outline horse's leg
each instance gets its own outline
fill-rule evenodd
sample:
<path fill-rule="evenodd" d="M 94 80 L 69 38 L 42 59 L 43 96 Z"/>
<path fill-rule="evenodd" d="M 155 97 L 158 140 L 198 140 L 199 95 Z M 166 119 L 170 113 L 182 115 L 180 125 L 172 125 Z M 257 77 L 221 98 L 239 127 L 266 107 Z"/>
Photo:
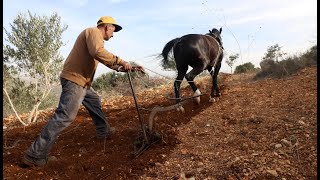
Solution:
<path fill-rule="evenodd" d="M 214 80 L 213 83 L 216 91 L 216 95 L 218 98 L 221 94 L 219 90 L 218 83 L 218 74 L 220 70 L 221 66 L 221 62 L 217 64 L 214 70 L 213 79 Z"/>
<path fill-rule="evenodd" d="M 178 73 L 178 75 L 174 83 L 174 89 L 176 97 L 176 104 L 179 104 L 181 100 L 180 97 L 180 86 L 183 79 L 185 75 L 187 70 L 185 70 L 185 68 L 181 70 L 179 68 Z M 184 112 L 184 109 L 181 104 L 177 109 L 177 111 L 181 111 Z"/>
<path fill-rule="evenodd" d="M 214 93 L 213 78 L 213 73 L 214 75 L 213 71 L 213 67 L 212 66 L 208 66 L 207 69 L 209 72 L 212 79 L 212 84 L 211 93 L 209 98 L 209 102 L 214 102 L 215 101 L 213 97 L 215 96 L 213 95 Z"/>
<path fill-rule="evenodd" d="M 194 95 L 192 96 L 198 96 L 195 99 L 195 101 L 198 103 L 196 104 L 200 104 L 200 97 L 201 93 L 200 91 L 195 84 L 193 80 L 194 80 L 195 77 L 203 71 L 203 69 L 201 68 L 196 68 L 192 69 L 189 73 L 188 72 L 185 76 L 189 84 L 194 92 Z"/>
<path fill-rule="evenodd" d="M 212 89 L 209 101 L 211 102 L 215 102 L 214 95 L 215 90 L 216 92 L 216 97 L 219 97 L 221 95 L 218 87 L 217 80 L 218 74 L 221 67 L 221 62 L 220 62 L 215 66 L 214 71 L 211 71 L 210 69 L 210 73 L 212 77 Z M 208 69 L 209 71 L 209 68 Z"/>

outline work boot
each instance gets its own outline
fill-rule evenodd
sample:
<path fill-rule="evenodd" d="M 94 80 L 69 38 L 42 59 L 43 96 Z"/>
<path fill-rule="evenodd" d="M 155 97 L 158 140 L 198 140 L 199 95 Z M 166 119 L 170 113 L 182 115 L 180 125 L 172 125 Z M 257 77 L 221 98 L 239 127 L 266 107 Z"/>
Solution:
<path fill-rule="evenodd" d="M 57 158 L 54 156 L 50 156 L 46 158 L 42 159 L 32 157 L 26 154 L 25 154 L 22 160 L 23 163 L 28 166 L 44 166 L 48 164 L 48 163 L 53 161 L 57 161 Z"/>
<path fill-rule="evenodd" d="M 110 127 L 110 128 L 107 132 L 106 128 L 97 129 L 96 131 L 96 135 L 98 139 L 103 139 L 111 137 L 111 134 L 112 136 L 115 132 L 115 128 L 114 127 Z"/>

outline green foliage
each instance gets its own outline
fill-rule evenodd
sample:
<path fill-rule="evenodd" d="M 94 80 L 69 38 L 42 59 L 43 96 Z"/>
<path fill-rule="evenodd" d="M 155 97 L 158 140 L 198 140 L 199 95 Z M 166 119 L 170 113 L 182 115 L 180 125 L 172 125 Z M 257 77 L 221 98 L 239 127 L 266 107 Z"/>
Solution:
<path fill-rule="evenodd" d="M 245 63 L 241 65 L 237 66 L 234 73 L 245 73 L 255 71 L 256 69 L 252 63 L 250 62 L 246 62 L 248 63 Z"/>
<path fill-rule="evenodd" d="M 231 68 L 231 74 L 232 72 L 232 68 L 234 64 L 239 57 L 239 56 L 238 52 L 237 54 L 234 54 L 230 55 L 226 61 L 227 65 Z"/>
<path fill-rule="evenodd" d="M 32 107 L 40 105 L 47 97 L 49 95 L 54 83 L 58 82 L 59 78 L 59 73 L 61 69 L 64 58 L 60 55 L 59 50 L 63 45 L 62 38 L 62 34 L 67 28 L 67 26 L 61 26 L 61 19 L 56 12 L 49 16 L 39 16 L 28 11 L 27 15 L 20 12 L 10 25 L 10 29 L 3 28 L 6 36 L 3 48 L 3 54 L 4 58 L 3 69 L 3 84 L 18 112 L 30 111 Z M 4 96 L 4 110 L 8 115 L 10 112 L 7 96 Z M 24 76 L 24 80 L 20 78 Z"/>
<path fill-rule="evenodd" d="M 282 53 L 281 47 L 277 44 L 276 44 L 273 46 L 268 47 L 267 51 L 262 59 L 262 61 L 268 60 L 279 61 L 279 58 L 281 58 L 285 55 L 287 54 L 283 52 Z"/>
<path fill-rule="evenodd" d="M 60 93 L 58 94 L 55 92 L 51 91 L 41 104 L 39 107 L 39 109 L 41 109 L 56 108 L 58 105 L 59 101 Z"/>
<path fill-rule="evenodd" d="M 299 56 L 291 56 L 281 61 L 277 61 L 270 59 L 263 59 L 260 64 L 261 68 L 261 71 L 260 71 L 256 74 L 255 79 L 260 79 L 268 77 L 280 78 L 285 77 L 291 75 L 296 72 L 300 69 L 311 66 L 316 65 L 317 65 L 317 45 L 314 45 L 306 52 Z"/>
<path fill-rule="evenodd" d="M 116 72 L 111 72 L 103 74 L 97 78 L 93 81 L 92 86 L 95 90 L 109 90 L 111 88 L 116 86 L 116 82 L 117 80 L 116 76 Z"/>
<path fill-rule="evenodd" d="M 30 103 L 30 99 L 33 95 L 32 90 L 32 86 L 28 86 L 27 83 L 19 79 L 14 79 L 12 83 L 10 88 L 6 88 L 10 90 L 10 96 L 11 100 L 15 106 L 16 110 L 20 113 L 27 113 L 33 108 L 34 104 Z M 39 108 L 40 109 L 45 109 L 50 108 L 57 105 L 59 98 L 58 100 L 57 94 L 55 94 L 51 92 L 44 100 L 41 104 Z M 6 117 L 14 113 L 12 109 L 9 105 L 8 99 L 3 93 L 3 116 Z"/>
<path fill-rule="evenodd" d="M 306 53 L 305 53 L 301 55 L 300 60 L 301 66 L 308 67 L 306 66 L 311 66 L 317 64 L 317 45 L 312 46 Z"/>
<path fill-rule="evenodd" d="M 92 84 L 93 89 L 97 90 L 99 92 L 104 92 L 109 91 L 113 89 L 117 89 L 117 87 L 121 86 L 124 84 L 128 84 L 128 77 L 126 73 L 122 72 L 118 72 L 112 71 L 114 72 L 110 72 L 103 74 L 95 79 Z M 148 78 L 148 74 L 143 74 L 140 72 L 131 72 L 131 77 L 134 82 L 138 81 L 139 79 L 143 79 Z M 129 63 L 133 66 L 136 66 L 139 65 L 134 62 L 130 61 Z"/>
<path fill-rule="evenodd" d="M 32 108 L 33 104 L 29 102 L 31 100 L 29 100 L 32 94 L 30 90 L 32 88 L 29 86 L 27 86 L 25 82 L 17 78 L 13 78 L 10 83 L 10 85 L 6 84 L 3 85 L 9 90 L 10 97 L 13 102 L 14 105 L 15 103 L 15 107 L 18 111 L 19 112 L 23 113 L 28 111 L 28 110 Z M 13 113 L 13 112 L 9 104 L 8 98 L 3 93 L 3 104 L 4 102 L 3 109 L 3 113 L 4 117 L 5 117 Z"/>
<path fill-rule="evenodd" d="M 163 58 L 160 65 L 164 68 L 162 69 L 170 71 L 171 70 L 176 71 L 176 66 L 174 58 L 172 54 L 172 50 L 171 53 L 169 53 L 167 61 L 163 61 L 165 60 Z"/>
<path fill-rule="evenodd" d="M 28 16 L 24 14 L 19 14 L 14 20 L 13 24 L 11 24 L 11 32 L 5 29 L 4 29 L 7 36 L 6 41 L 10 43 L 4 46 L 4 53 L 12 63 L 16 64 L 16 70 L 21 73 L 23 73 L 27 76 L 34 78 L 45 78 L 45 73 L 50 74 L 48 81 L 52 82 L 57 81 L 58 73 L 56 72 L 61 69 L 63 58 L 58 51 L 63 44 L 61 40 L 62 33 L 67 29 L 67 26 L 62 27 L 60 24 L 60 18 L 55 12 L 51 17 L 33 15 L 28 10 Z"/>

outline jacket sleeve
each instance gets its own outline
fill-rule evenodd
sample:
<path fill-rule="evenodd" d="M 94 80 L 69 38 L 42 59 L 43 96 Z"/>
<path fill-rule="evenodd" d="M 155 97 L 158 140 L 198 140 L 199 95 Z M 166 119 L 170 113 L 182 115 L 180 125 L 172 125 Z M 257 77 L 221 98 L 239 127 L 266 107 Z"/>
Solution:
<path fill-rule="evenodd" d="M 92 57 L 108 67 L 120 64 L 123 60 L 121 59 L 117 56 L 109 52 L 104 48 L 104 44 L 103 40 L 99 31 L 91 30 L 89 30 L 86 34 L 86 42 L 89 52 Z"/>
<path fill-rule="evenodd" d="M 109 68 L 118 72 L 119 72 L 119 69 L 120 65 L 114 65 L 112 66 L 108 66 Z"/>

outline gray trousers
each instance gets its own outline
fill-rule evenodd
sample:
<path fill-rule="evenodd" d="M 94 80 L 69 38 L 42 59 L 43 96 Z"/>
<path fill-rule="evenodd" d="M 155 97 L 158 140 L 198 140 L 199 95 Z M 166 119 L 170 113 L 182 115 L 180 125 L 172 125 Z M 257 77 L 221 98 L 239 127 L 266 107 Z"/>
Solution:
<path fill-rule="evenodd" d="M 71 124 L 75 118 L 77 114 L 81 104 L 83 104 L 88 111 L 96 127 L 96 132 L 98 136 L 106 136 L 109 130 L 110 130 L 110 126 L 101 108 L 101 98 L 92 88 L 90 89 L 85 88 L 61 77 L 62 92 L 60 97 L 59 104 L 52 118 L 48 120 L 46 126 L 42 129 L 41 133 L 37 139 L 33 142 L 26 152 L 26 154 L 32 157 L 42 159 L 47 157 L 59 133 Z"/>

